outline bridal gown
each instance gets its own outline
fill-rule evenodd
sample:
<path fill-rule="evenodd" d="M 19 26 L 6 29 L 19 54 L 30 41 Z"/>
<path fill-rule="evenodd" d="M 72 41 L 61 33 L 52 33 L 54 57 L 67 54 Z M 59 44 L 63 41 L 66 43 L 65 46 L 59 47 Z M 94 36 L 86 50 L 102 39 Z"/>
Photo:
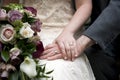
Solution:
<path fill-rule="evenodd" d="M 41 40 L 45 46 L 53 41 L 61 32 L 65 26 L 70 20 L 75 11 L 74 10 L 72 5 L 72 1 L 70 0 L 24 0 L 24 4 L 28 6 L 32 6 L 38 10 L 38 16 L 42 22 L 42 29 L 39 35 L 40 35 Z M 51 61 L 44 60 L 40 60 L 40 64 L 46 64 L 46 70 L 54 70 L 51 76 L 53 76 L 54 80 L 95 80 L 91 67 L 87 58 L 84 53 L 84 55 L 82 55 L 74 61 L 66 61 L 62 59 L 55 60 Z M 50 80 L 52 79 L 47 79 Z"/>

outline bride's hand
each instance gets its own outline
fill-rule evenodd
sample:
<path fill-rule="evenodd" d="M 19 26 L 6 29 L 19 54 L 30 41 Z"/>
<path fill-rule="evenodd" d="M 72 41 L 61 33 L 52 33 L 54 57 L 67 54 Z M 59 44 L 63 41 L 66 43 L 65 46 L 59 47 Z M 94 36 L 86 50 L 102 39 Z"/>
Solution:
<path fill-rule="evenodd" d="M 54 60 L 57 59 L 63 59 L 62 53 L 61 55 L 60 53 L 60 49 L 59 49 L 57 44 L 50 44 L 45 47 L 45 51 L 44 51 L 42 56 L 39 58 L 42 59 Z"/>
<path fill-rule="evenodd" d="M 57 37 L 55 41 L 58 45 L 65 60 L 74 60 L 75 58 L 75 54 L 78 54 L 77 50 L 76 41 L 74 37 L 73 38 L 73 33 L 72 33 L 68 31 L 64 31 L 60 34 L 61 35 Z"/>

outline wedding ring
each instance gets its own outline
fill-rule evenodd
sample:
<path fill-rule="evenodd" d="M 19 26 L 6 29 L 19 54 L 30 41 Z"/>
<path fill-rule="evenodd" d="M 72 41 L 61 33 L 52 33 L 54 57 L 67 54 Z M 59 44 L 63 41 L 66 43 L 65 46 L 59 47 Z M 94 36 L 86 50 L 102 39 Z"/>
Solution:
<path fill-rule="evenodd" d="M 56 54 L 58 54 L 58 51 L 56 50 L 53 52 Z"/>
<path fill-rule="evenodd" d="M 73 46 L 74 43 L 72 41 L 70 44 L 69 42 L 69 46 Z"/>

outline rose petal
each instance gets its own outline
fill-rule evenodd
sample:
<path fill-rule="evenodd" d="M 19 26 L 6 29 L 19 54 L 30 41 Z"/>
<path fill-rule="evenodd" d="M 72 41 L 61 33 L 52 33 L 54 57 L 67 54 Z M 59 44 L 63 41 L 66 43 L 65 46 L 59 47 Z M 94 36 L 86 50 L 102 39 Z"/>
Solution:
<path fill-rule="evenodd" d="M 29 11 L 32 12 L 32 15 L 33 13 L 36 17 L 37 13 L 37 10 L 35 8 L 31 7 L 25 7 L 23 8 Z"/>
<path fill-rule="evenodd" d="M 43 44 L 40 40 L 37 44 L 36 49 L 37 51 L 33 53 L 33 58 L 39 58 L 42 54 L 42 53 L 44 50 Z"/>
<path fill-rule="evenodd" d="M 39 19 L 37 20 L 33 23 L 31 24 L 31 28 L 36 32 L 40 32 L 41 30 L 42 23 Z"/>
<path fill-rule="evenodd" d="M 23 16 L 22 13 L 18 12 L 20 11 L 14 10 L 12 10 L 8 12 L 8 21 L 10 22 L 14 22 L 16 20 L 21 20 Z"/>

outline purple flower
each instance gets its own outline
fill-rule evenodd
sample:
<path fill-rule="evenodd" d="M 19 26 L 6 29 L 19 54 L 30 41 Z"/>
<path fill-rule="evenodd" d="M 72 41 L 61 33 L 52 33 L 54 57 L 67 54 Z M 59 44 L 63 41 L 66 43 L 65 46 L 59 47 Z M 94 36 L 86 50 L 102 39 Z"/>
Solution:
<path fill-rule="evenodd" d="M 0 20 L 5 20 L 7 16 L 6 10 L 2 9 L 0 9 Z"/>
<path fill-rule="evenodd" d="M 39 41 L 35 44 L 37 44 L 36 49 L 37 51 L 33 53 L 33 57 L 35 58 L 39 58 L 42 54 L 42 53 L 44 50 L 43 43 L 40 41 Z"/>
<path fill-rule="evenodd" d="M 14 59 L 11 59 L 10 63 L 14 66 L 18 67 L 18 64 L 19 66 L 22 62 L 22 59 L 18 57 Z"/>
<path fill-rule="evenodd" d="M 36 16 L 37 14 L 37 10 L 35 8 L 31 7 L 25 7 L 23 8 L 29 11 Z"/>
<path fill-rule="evenodd" d="M 42 22 L 38 19 L 33 23 L 31 24 L 31 28 L 36 32 L 40 32 L 41 30 Z"/>
<path fill-rule="evenodd" d="M 14 22 L 16 20 L 21 20 L 23 16 L 22 13 L 18 12 L 20 11 L 14 10 L 12 10 L 8 12 L 8 19 L 10 22 Z"/>

